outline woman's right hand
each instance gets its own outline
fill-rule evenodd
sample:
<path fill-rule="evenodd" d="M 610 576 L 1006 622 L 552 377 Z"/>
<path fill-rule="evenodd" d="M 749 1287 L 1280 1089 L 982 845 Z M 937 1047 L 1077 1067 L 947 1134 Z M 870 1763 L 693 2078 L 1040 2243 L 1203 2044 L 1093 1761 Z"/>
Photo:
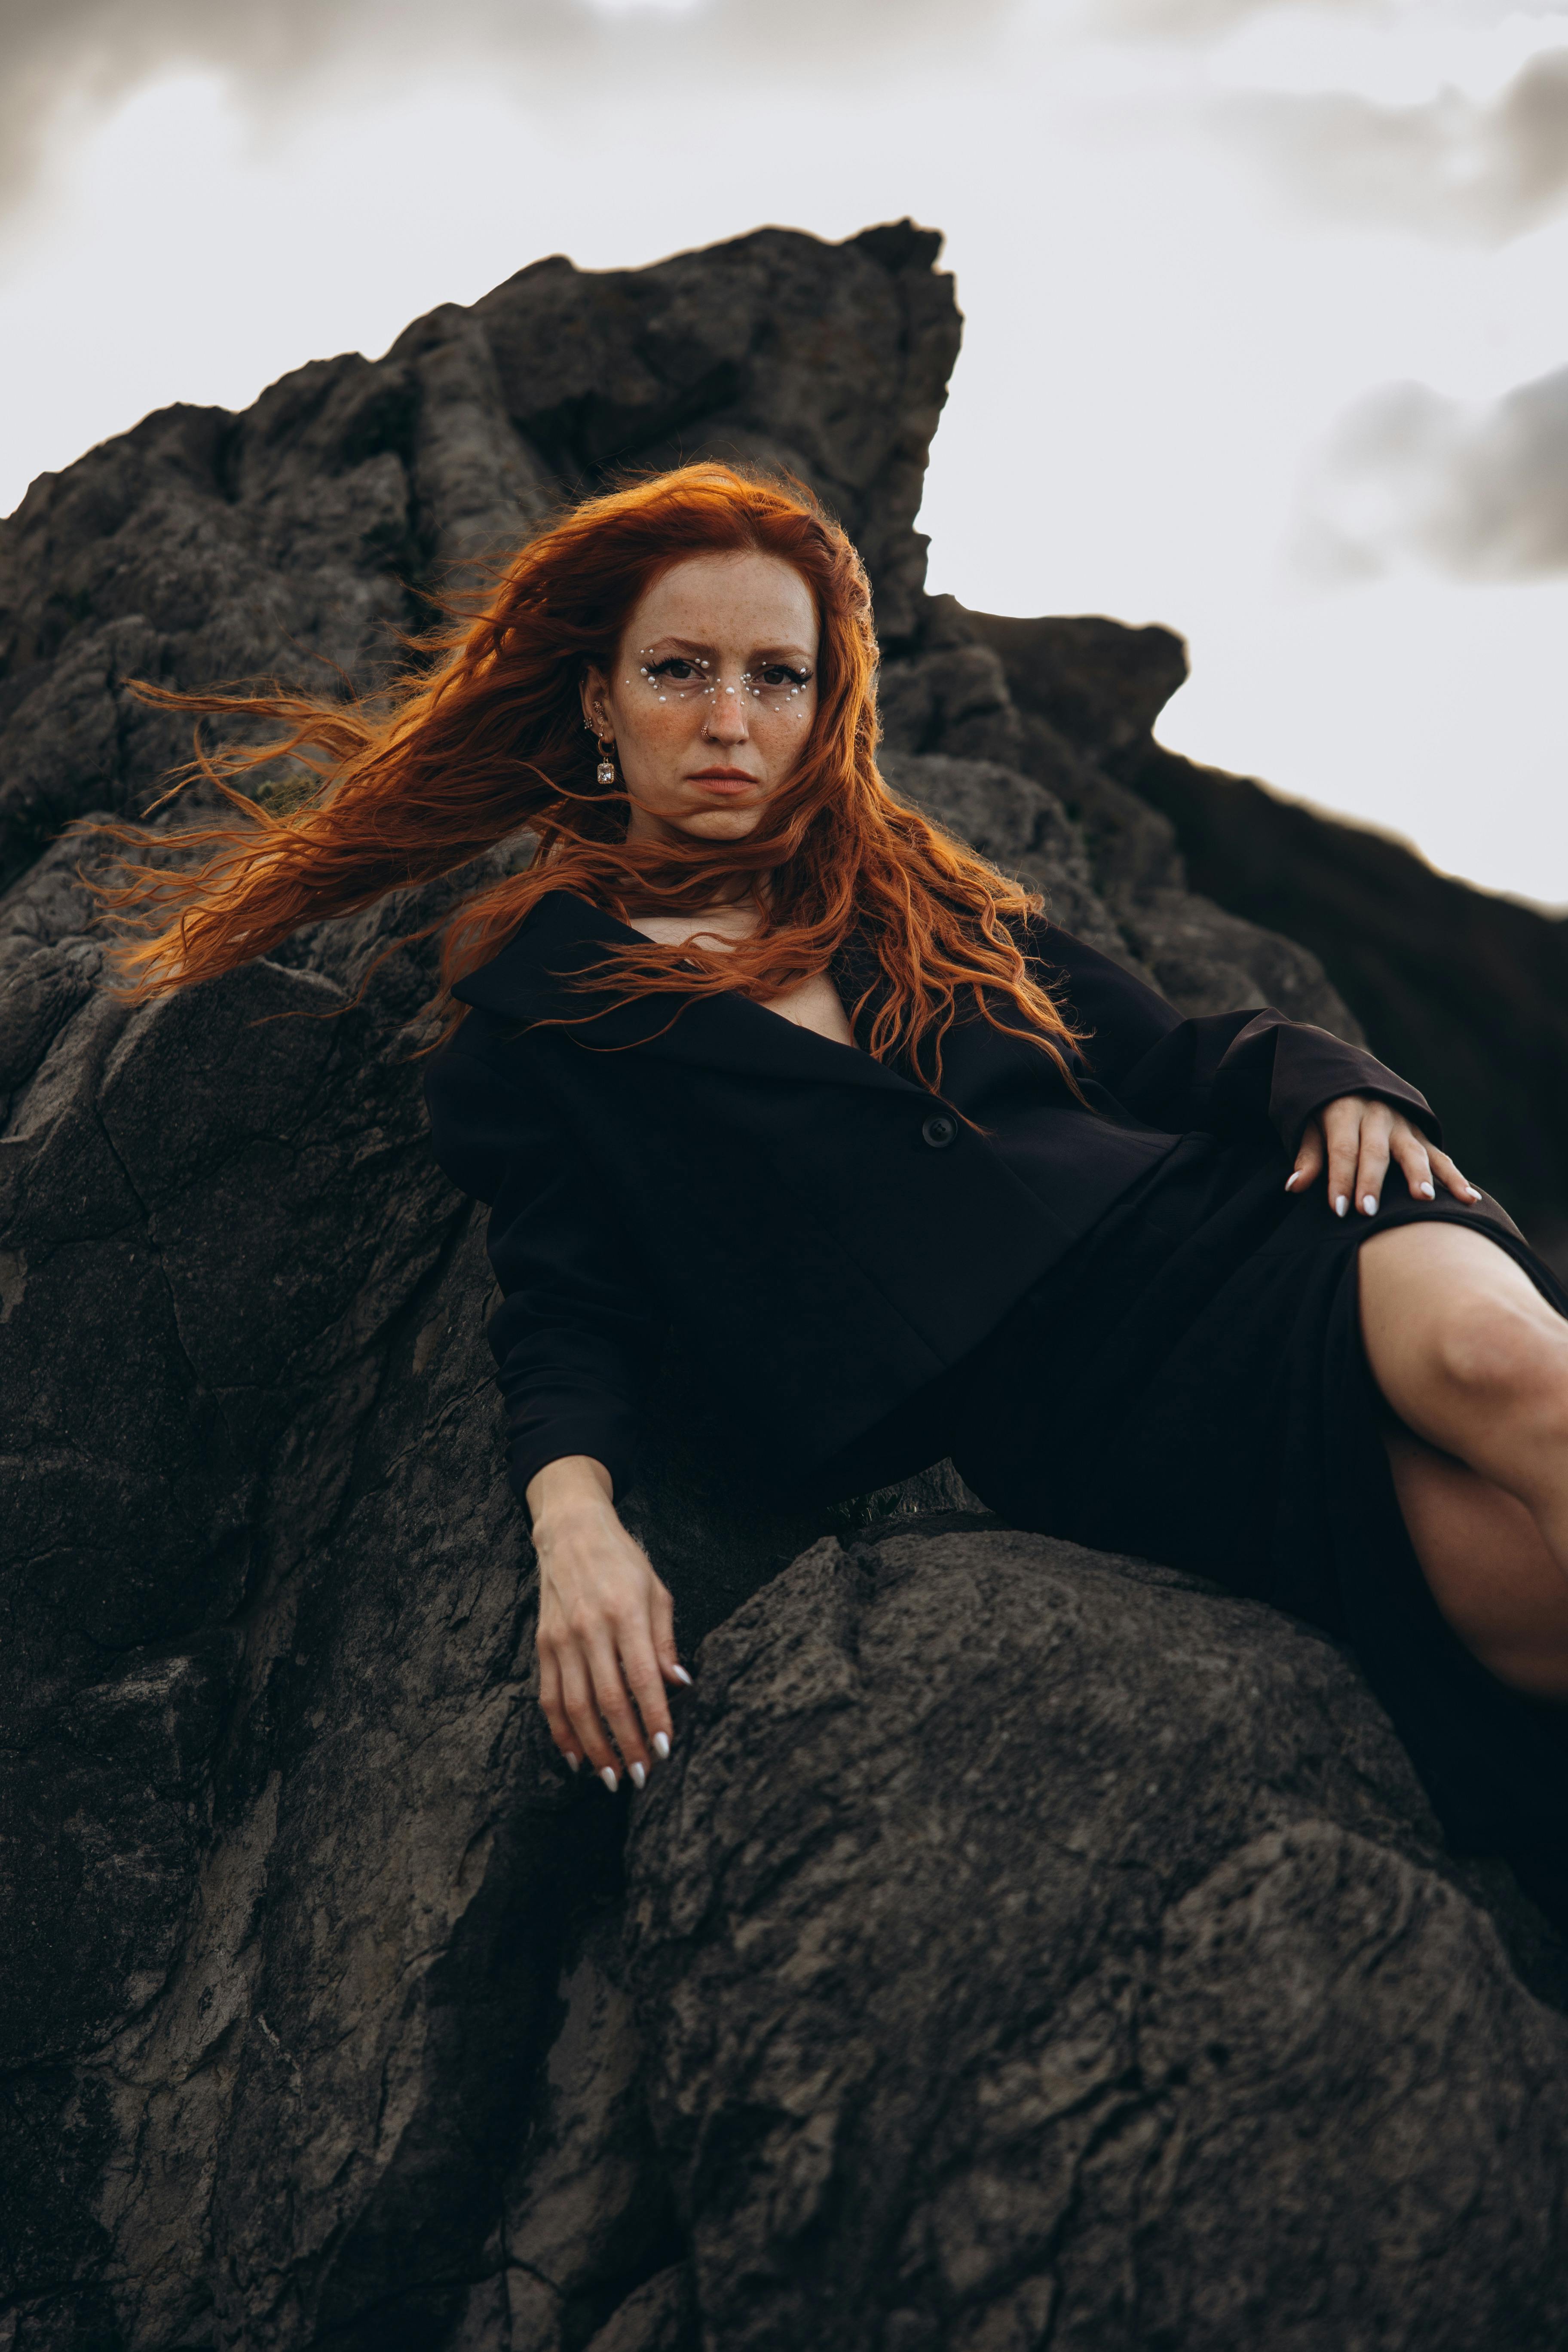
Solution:
<path fill-rule="evenodd" d="M 574 1770 L 584 1755 L 609 1789 L 618 1787 L 617 1756 L 639 1789 L 654 1760 L 668 1756 L 672 1731 L 665 1683 L 690 1684 L 674 1649 L 672 1596 L 615 1512 L 610 1474 L 592 1457 L 573 1456 L 549 1463 L 529 1485 L 526 1495 L 540 1570 L 539 1628 L 540 1699 L 556 1746 Z"/>

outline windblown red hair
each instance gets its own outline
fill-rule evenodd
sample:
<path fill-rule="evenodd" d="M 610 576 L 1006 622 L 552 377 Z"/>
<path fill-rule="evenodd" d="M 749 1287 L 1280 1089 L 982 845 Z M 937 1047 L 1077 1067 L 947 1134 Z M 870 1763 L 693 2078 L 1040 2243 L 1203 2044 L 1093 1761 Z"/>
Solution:
<path fill-rule="evenodd" d="M 733 892 L 737 873 L 769 877 L 757 934 L 729 950 L 637 944 L 612 956 L 618 992 L 742 993 L 763 1001 L 823 971 L 857 924 L 882 976 L 870 1049 L 880 1057 L 907 1047 L 940 1087 L 942 1040 L 963 1006 L 1031 1038 L 1066 1071 L 1072 1030 L 1028 970 L 1007 920 L 1038 911 L 1040 901 L 892 794 L 877 770 L 876 649 L 867 575 L 847 535 L 803 488 L 710 463 L 686 467 L 584 501 L 525 544 L 479 612 L 415 641 L 416 662 L 376 697 L 341 701 L 294 692 L 181 694 L 134 681 L 142 698 L 165 708 L 263 722 L 282 731 L 261 745 L 199 752 L 185 775 L 216 785 L 238 820 L 181 833 L 183 845 L 209 853 L 199 866 L 129 864 L 98 894 L 117 918 L 124 992 L 140 1000 L 202 981 L 270 951 L 301 926 L 361 909 L 393 890 L 446 876 L 523 827 L 540 845 L 530 867 L 468 898 L 447 924 L 441 971 L 446 989 L 493 956 L 543 893 L 564 888 L 615 913 L 698 910 Z M 784 558 L 808 583 L 820 616 L 817 714 L 798 765 L 744 842 L 627 840 L 625 789 L 601 789 L 579 697 L 585 666 L 611 668 L 634 606 L 662 571 L 690 555 L 754 550 Z M 237 789 L 242 778 L 281 759 L 293 761 L 297 798 L 271 811 Z M 121 845 L 146 845 L 146 834 L 111 827 Z"/>

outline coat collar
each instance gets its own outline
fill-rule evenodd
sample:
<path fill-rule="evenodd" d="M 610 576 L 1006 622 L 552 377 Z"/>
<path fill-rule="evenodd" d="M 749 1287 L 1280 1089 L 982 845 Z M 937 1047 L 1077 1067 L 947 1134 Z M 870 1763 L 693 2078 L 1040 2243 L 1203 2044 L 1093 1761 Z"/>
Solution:
<path fill-rule="evenodd" d="M 667 1059 L 805 1082 L 863 1085 L 923 1097 L 925 1090 L 858 1048 L 829 1040 L 741 995 L 705 996 L 659 993 L 616 1003 L 613 983 L 606 990 L 604 1010 L 595 1011 L 595 996 L 571 985 L 574 979 L 602 962 L 610 950 L 642 937 L 608 912 L 563 889 L 544 895 L 496 957 L 455 985 L 456 999 L 526 1025 L 563 1023 L 576 1043 L 590 1050 L 639 1049 Z"/>

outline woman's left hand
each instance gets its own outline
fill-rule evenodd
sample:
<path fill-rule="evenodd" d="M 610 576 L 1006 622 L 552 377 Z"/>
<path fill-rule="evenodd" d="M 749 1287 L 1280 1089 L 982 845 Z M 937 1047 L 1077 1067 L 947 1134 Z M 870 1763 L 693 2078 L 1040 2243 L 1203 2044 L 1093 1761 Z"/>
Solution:
<path fill-rule="evenodd" d="M 1301 1194 L 1327 1165 L 1329 1199 L 1338 1215 L 1345 1216 L 1352 1204 L 1363 1214 L 1374 1215 L 1380 1203 L 1391 1160 L 1401 1169 L 1412 1196 L 1433 1201 L 1438 1182 L 1468 1205 L 1483 1198 L 1446 1153 L 1428 1142 L 1404 1115 L 1379 1099 L 1352 1094 L 1335 1098 L 1307 1121 L 1286 1190 Z"/>

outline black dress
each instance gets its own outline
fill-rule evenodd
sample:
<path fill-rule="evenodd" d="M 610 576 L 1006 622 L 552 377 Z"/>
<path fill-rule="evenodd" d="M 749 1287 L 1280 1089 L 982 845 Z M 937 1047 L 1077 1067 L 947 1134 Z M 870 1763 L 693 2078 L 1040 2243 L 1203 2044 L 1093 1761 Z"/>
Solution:
<path fill-rule="evenodd" d="M 1403 1522 L 1383 1437 L 1390 1415 L 1373 1380 L 1361 1337 L 1356 1255 L 1373 1233 L 1412 1222 L 1442 1222 L 1477 1229 L 1518 1261 L 1558 1311 L 1568 1315 L 1568 1296 L 1494 1205 L 1413 1200 L 1395 1175 L 1378 1219 L 1335 1218 L 1321 1189 L 1301 1202 L 1282 1192 L 1283 1153 L 1193 1134 L 1028 1294 L 978 1350 L 833 1465 L 827 1484 L 848 1496 L 950 1454 L 969 1486 L 1008 1523 L 1191 1570 L 1296 1614 L 1350 1643 L 1410 1752 L 1456 1850 L 1508 1853 L 1545 1905 L 1568 1924 L 1568 1710 L 1526 1697 L 1495 1680 L 1456 1636 L 1436 1606 Z"/>
<path fill-rule="evenodd" d="M 1268 1011 L 1187 1020 L 1091 949 L 1040 924 L 1024 944 L 1092 1032 L 1077 1103 L 1039 1053 L 973 1018 L 951 1036 L 939 1108 L 911 1072 L 816 1037 L 738 998 L 587 1001 L 578 991 L 626 927 L 556 893 L 459 992 L 476 1007 L 426 1081 L 438 1156 L 461 1186 L 492 1203 L 490 1250 L 504 1297 L 491 1323 L 519 1488 L 556 1454 L 587 1453 L 610 1465 L 617 1488 L 634 1475 L 639 1411 L 673 1319 L 689 1360 L 708 1368 L 736 1451 L 762 1432 L 756 1475 L 824 1498 L 865 1492 L 950 1454 L 972 1487 L 1008 1522 L 1188 1568 L 1349 1640 L 1404 1738 L 1457 1847 L 1568 1858 L 1568 1717 L 1494 1680 L 1451 1632 L 1433 1601 L 1403 1523 L 1383 1440 L 1387 1416 L 1361 1344 L 1356 1266 L 1360 1244 L 1393 1223 L 1435 1220 L 1473 1227 L 1516 1259 L 1559 1313 L 1568 1299 L 1497 1204 L 1414 1200 L 1392 1169 L 1377 1218 L 1333 1216 L 1321 1179 L 1306 1199 L 1282 1189 L 1304 1117 L 1339 1093 L 1380 1095 L 1436 1132 L 1426 1099 L 1363 1051 Z M 860 994 L 853 952 L 837 979 L 847 1003 Z"/>

